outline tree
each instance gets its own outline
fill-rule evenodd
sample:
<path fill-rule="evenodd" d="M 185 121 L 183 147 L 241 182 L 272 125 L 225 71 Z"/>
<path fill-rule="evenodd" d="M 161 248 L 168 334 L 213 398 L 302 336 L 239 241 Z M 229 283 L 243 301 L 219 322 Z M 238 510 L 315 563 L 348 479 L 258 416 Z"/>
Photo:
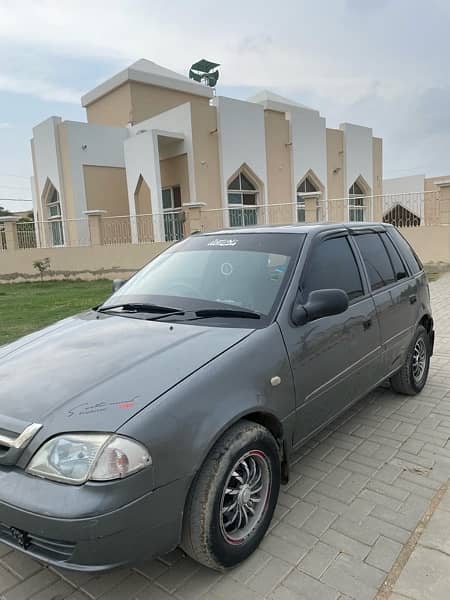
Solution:
<path fill-rule="evenodd" d="M 9 216 L 13 216 L 13 214 L 9 211 L 1 206 L 0 207 L 0 217 L 2 216 L 6 217 Z"/>
<path fill-rule="evenodd" d="M 43 282 L 43 278 L 46 271 L 50 270 L 50 259 L 51 258 L 47 257 L 46 258 L 39 260 L 34 261 L 33 263 L 33 267 L 38 270 L 40 274 L 41 282 Z"/>
<path fill-rule="evenodd" d="M 34 214 L 32 210 L 25 215 L 20 217 L 18 220 L 19 223 L 34 222 Z"/>

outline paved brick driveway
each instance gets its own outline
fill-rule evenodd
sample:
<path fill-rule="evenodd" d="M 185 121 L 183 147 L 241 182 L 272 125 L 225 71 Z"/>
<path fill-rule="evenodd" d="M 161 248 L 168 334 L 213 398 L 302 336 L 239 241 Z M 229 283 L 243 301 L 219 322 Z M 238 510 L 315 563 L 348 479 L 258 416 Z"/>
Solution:
<path fill-rule="evenodd" d="M 110 600 L 196 600 L 202 598 L 209 600 L 351 600 L 373 599 L 379 587 L 439 486 L 450 477 L 450 288 L 450 275 L 445 275 L 431 285 L 437 332 L 436 347 L 428 384 L 421 396 L 413 399 L 392 394 L 389 389 L 378 389 L 307 445 L 293 468 L 291 483 L 282 490 L 271 531 L 256 553 L 244 564 L 226 575 L 221 575 L 199 566 L 178 550 L 159 560 L 146 562 L 133 569 L 120 569 L 98 576 L 60 571 L 45 567 L 0 543 L 0 599 L 5 600 L 63 600 L 101 599 Z"/>

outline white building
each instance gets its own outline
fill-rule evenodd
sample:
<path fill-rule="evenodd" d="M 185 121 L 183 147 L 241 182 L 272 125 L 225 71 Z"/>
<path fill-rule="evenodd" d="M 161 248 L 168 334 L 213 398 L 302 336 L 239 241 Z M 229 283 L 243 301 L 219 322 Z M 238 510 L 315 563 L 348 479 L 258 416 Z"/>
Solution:
<path fill-rule="evenodd" d="M 51 117 L 34 128 L 31 142 L 33 162 L 33 203 L 37 219 L 39 243 L 43 245 L 65 245 L 73 243 L 91 243 L 86 214 L 102 210 L 106 234 L 111 235 L 123 216 L 124 234 L 134 241 L 174 239 L 181 235 L 183 206 L 202 205 L 205 227 L 263 222 L 308 221 L 327 218 L 362 220 L 375 217 L 363 197 L 382 194 L 382 140 L 373 136 L 371 128 L 346 123 L 335 129 L 327 128 L 325 119 L 318 111 L 264 90 L 246 101 L 214 95 L 211 89 L 143 58 L 83 96 L 82 103 L 86 110 L 87 122 L 64 121 L 59 117 Z M 346 204 L 329 200 L 350 197 L 354 199 Z"/>

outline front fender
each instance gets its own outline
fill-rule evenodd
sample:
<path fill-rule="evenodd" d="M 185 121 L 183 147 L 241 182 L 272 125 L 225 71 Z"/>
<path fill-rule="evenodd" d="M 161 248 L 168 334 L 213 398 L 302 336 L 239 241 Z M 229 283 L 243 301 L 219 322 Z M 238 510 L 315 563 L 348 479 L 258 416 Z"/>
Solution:
<path fill-rule="evenodd" d="M 148 447 L 152 456 L 155 487 L 159 487 L 177 479 L 194 475 L 202 464 L 211 448 L 221 435 L 235 422 L 249 414 L 256 412 L 270 414 L 283 424 L 286 439 L 291 441 L 295 406 L 295 399 L 293 378 L 284 344 L 278 325 L 274 323 L 269 327 L 255 331 L 249 336 L 213 360 L 137 414 L 120 429 L 120 433 L 137 439 Z M 275 375 L 281 379 L 279 385 L 273 386 L 271 380 Z"/>

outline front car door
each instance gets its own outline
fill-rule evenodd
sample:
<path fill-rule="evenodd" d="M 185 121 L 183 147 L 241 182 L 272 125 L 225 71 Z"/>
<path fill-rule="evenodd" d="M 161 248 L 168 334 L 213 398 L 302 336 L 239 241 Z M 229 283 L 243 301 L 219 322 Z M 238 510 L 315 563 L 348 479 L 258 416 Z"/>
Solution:
<path fill-rule="evenodd" d="M 349 309 L 342 314 L 322 318 L 299 327 L 287 322 L 281 326 L 293 372 L 296 392 L 296 420 L 294 445 L 303 441 L 362 395 L 379 380 L 380 372 L 380 339 L 374 302 L 367 289 L 367 285 L 361 274 L 361 267 L 346 233 L 341 231 L 318 236 L 310 248 L 300 280 L 298 299 L 304 303 L 312 290 L 340 288 L 348 294 L 350 302 Z"/>

